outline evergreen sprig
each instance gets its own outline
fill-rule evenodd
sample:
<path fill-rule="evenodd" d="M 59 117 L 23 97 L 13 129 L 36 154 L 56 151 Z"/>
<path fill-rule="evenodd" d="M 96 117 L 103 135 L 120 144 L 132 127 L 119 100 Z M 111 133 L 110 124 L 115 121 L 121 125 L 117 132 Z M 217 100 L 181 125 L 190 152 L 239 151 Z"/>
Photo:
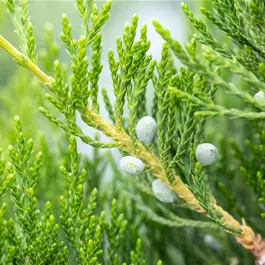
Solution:
<path fill-rule="evenodd" d="M 45 213 L 41 216 L 36 204 L 37 200 L 35 196 L 35 187 L 37 183 L 37 179 L 38 173 L 42 165 L 42 153 L 33 156 L 34 152 L 34 144 L 32 139 L 27 140 L 24 135 L 19 118 L 15 116 L 15 125 L 17 137 L 17 147 L 9 146 L 9 153 L 12 163 L 8 163 L 7 168 L 8 172 L 14 176 L 9 185 L 14 206 L 15 219 L 9 219 L 6 223 L 7 238 L 1 238 L 2 244 L 7 241 L 6 247 L 3 258 L 3 264 L 14 263 L 23 264 L 27 261 L 33 264 L 43 264 L 47 263 L 54 264 L 66 264 L 69 255 L 63 250 L 64 244 L 59 238 L 59 226 L 55 222 L 55 218 L 51 212 L 51 203 L 47 202 L 45 206 Z M 15 225 L 19 225 L 19 231 L 16 230 Z"/>
<path fill-rule="evenodd" d="M 0 208 L 1 258 L 2 264 L 25 264 L 28 262 L 31 264 L 68 264 L 69 260 L 69 251 L 64 242 L 59 239 L 60 224 L 56 224 L 56 218 L 52 213 L 52 205 L 50 201 L 46 202 L 44 211 L 37 207 L 37 199 L 35 193 L 38 182 L 37 178 L 42 165 L 42 153 L 35 154 L 33 140 L 25 137 L 19 117 L 15 116 L 15 123 L 17 141 L 16 146 L 8 146 L 9 154 L 12 162 L 7 164 L 8 182 L 6 180 L 1 187 L 9 189 L 12 195 L 15 217 L 8 220 L 6 218 L 6 210 L 7 206 L 4 202 Z M 85 182 L 87 178 L 87 174 L 85 170 L 80 168 L 80 155 L 77 151 L 77 145 L 76 140 L 72 135 L 68 151 L 70 155 L 70 166 L 69 170 L 65 167 L 61 165 L 60 169 L 64 176 L 66 182 L 64 195 L 60 196 L 61 208 L 60 222 L 62 226 L 66 237 L 69 241 L 75 253 L 76 264 L 99 264 L 100 260 L 117 264 L 120 254 L 120 247 L 123 243 L 126 230 L 127 221 L 122 214 L 118 215 L 117 210 L 117 203 L 114 199 L 112 203 L 111 220 L 108 224 L 105 212 L 96 213 L 98 193 L 96 187 L 92 191 L 88 202 L 84 197 Z M 139 239 L 137 242 L 136 250 L 130 252 L 130 260 L 136 264 L 145 264 L 141 259 L 142 253 Z M 4 172 L 5 160 L 1 158 L 1 174 Z M 104 233 L 107 233 L 107 242 L 104 237 Z M 107 247 L 107 251 L 103 250 Z"/>
<path fill-rule="evenodd" d="M 62 32 L 60 36 L 66 48 L 72 71 L 69 84 L 65 77 L 59 60 L 54 62 L 54 77 L 47 76 L 36 64 L 37 56 L 33 29 L 29 19 L 26 1 L 22 0 L 18 5 L 11 1 L 5 1 L 7 8 L 13 19 L 22 47 L 21 53 L 0 35 L 0 46 L 10 54 L 16 61 L 34 74 L 51 92 L 45 96 L 58 111 L 54 115 L 45 107 L 40 108 L 41 113 L 56 125 L 71 134 L 69 150 L 70 154 L 70 167 L 60 167 L 66 181 L 66 192 L 61 197 L 61 221 L 65 235 L 74 251 L 77 264 L 97 264 L 101 262 L 116 265 L 123 261 L 120 245 L 125 236 L 127 221 L 124 215 L 118 213 L 116 200 L 112 201 L 110 223 L 104 212 L 96 213 L 97 199 L 97 189 L 91 192 L 89 202 L 84 195 L 87 172 L 79 168 L 80 162 L 75 136 L 79 137 L 83 142 L 97 148 L 121 148 L 122 154 L 127 153 L 142 160 L 147 172 L 158 178 L 180 197 L 187 204 L 188 208 L 204 214 L 225 231 L 232 234 L 243 247 L 250 250 L 259 261 L 265 247 L 260 235 L 255 233 L 243 220 L 242 224 L 217 204 L 205 172 L 200 165 L 195 163 L 195 148 L 202 140 L 202 134 L 208 117 L 227 116 L 249 120 L 259 120 L 264 118 L 264 102 L 254 98 L 254 93 L 264 90 L 264 40 L 262 22 L 259 22 L 261 14 L 251 5 L 242 0 L 235 1 L 213 0 L 214 14 L 202 9 L 207 18 L 234 41 L 236 48 L 228 47 L 215 39 L 202 21 L 197 19 L 185 4 L 181 4 L 187 16 L 200 34 L 196 38 L 205 46 L 197 48 L 195 38 L 183 48 L 178 41 L 172 38 L 170 32 L 157 21 L 152 24 L 165 41 L 162 48 L 160 61 L 156 63 L 148 53 L 151 43 L 147 39 L 147 28 L 145 24 L 140 30 L 140 38 L 136 40 L 138 16 L 134 15 L 131 23 L 126 23 L 122 37 L 117 37 L 117 60 L 114 51 L 110 50 L 108 56 L 115 101 L 112 106 L 105 90 L 101 91 L 112 123 L 104 120 L 100 113 L 98 97 L 99 89 L 98 83 L 102 69 L 101 61 L 102 39 L 100 31 L 109 17 L 111 2 L 107 1 L 99 12 L 93 1 L 76 0 L 76 7 L 81 19 L 81 36 L 75 40 L 72 35 L 73 30 L 66 14 L 62 16 Z M 51 206 L 48 202 L 42 218 L 37 208 L 34 190 L 42 161 L 42 154 L 37 154 L 32 163 L 34 146 L 32 140 L 26 140 L 19 119 L 16 117 L 17 147 L 9 146 L 10 163 L 6 165 L 6 173 L 1 169 L 5 163 L 1 162 L 0 172 L 8 180 L 15 208 L 15 212 L 24 238 L 17 237 L 14 222 L 8 222 L 10 238 L 13 248 L 4 259 L 25 260 L 29 256 L 37 265 L 40 260 L 63 264 L 67 262 L 68 252 L 58 240 L 59 229 L 51 212 Z M 157 138 L 151 146 L 146 146 L 136 138 L 136 122 L 147 113 L 145 91 L 150 80 L 152 79 L 155 93 L 152 112 L 158 126 Z M 141 208 L 147 211 L 151 220 L 173 227 L 184 225 L 203 227 L 200 222 L 192 221 L 185 223 L 184 219 L 175 217 L 165 219 L 150 210 L 143 204 Z M 249 109 L 231 108 L 215 103 L 216 89 L 239 99 Z M 77 114 L 86 125 L 95 129 L 110 138 L 111 142 L 103 142 L 84 133 L 77 121 Z M 145 264 L 140 255 L 141 243 L 138 239 L 135 249 L 127 260 L 134 264 Z M 251 184 L 259 193 L 259 197 L 264 196 L 263 174 L 257 169 L 257 185 Z M 176 70 L 172 54 L 186 66 Z M 251 149 L 252 154 L 263 154 L 263 148 L 259 146 Z M 147 190 L 148 179 L 139 179 L 139 186 Z M 129 107 L 129 117 L 125 120 L 124 113 L 125 106 Z M 230 76 L 235 76 L 241 80 L 240 86 L 234 79 L 231 83 Z M 0 220 L 1 227 L 5 227 L 8 223 Z M 245 156 L 238 153 L 239 158 Z"/>
<path fill-rule="evenodd" d="M 13 23 L 21 45 L 20 47 L 24 54 L 25 53 L 35 64 L 37 61 L 37 57 L 35 39 L 33 35 L 33 29 L 28 12 L 28 4 L 27 0 L 13 1 L 12 1 L 6 0 L 8 1 L 4 1 Z"/>

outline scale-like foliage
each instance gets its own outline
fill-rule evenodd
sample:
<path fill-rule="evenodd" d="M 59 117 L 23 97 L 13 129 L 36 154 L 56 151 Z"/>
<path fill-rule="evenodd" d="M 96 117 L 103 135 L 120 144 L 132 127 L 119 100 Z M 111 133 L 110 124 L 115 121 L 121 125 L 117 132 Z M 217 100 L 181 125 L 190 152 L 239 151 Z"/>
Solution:
<path fill-rule="evenodd" d="M 51 27 L 46 29 L 46 50 L 39 54 L 42 71 L 38 63 L 38 55 L 26 0 L 17 1 L 5 0 L 5 4 L 14 24 L 20 43 L 21 53 L 0 34 L 0 46 L 12 56 L 14 60 L 32 73 L 47 88 L 46 98 L 53 108 L 41 99 L 40 112 L 58 127 L 71 134 L 69 149 L 64 154 L 63 164 L 60 168 L 65 184 L 57 189 L 61 193 L 60 206 L 55 206 L 57 218 L 53 216 L 51 203 L 47 202 L 45 208 L 37 205 L 38 177 L 50 173 L 41 170 L 42 166 L 56 165 L 54 161 L 44 162 L 42 152 L 33 157 L 34 142 L 25 138 L 19 118 L 15 118 L 17 145 L 8 147 L 11 162 L 7 163 L 0 152 L 0 197 L 4 197 L 9 189 L 14 207 L 14 216 L 7 221 L 7 204 L 3 204 L 0 211 L 1 257 L 2 264 L 64 264 L 68 262 L 76 264 L 144 264 L 142 249 L 154 249 L 155 254 L 174 264 L 219 264 L 223 262 L 222 248 L 230 251 L 225 260 L 226 264 L 234 262 L 229 258 L 237 256 L 240 262 L 251 262 L 251 257 L 222 233 L 230 234 L 262 264 L 265 251 L 265 244 L 258 233 L 263 233 L 265 192 L 264 167 L 264 139 L 265 97 L 264 6 L 257 1 L 233 0 L 213 0 L 210 9 L 202 8 L 201 13 L 207 18 L 205 22 L 197 18 L 185 3 L 181 4 L 185 14 L 198 32 L 184 48 L 172 37 L 170 32 L 157 21 L 153 22 L 155 29 L 165 41 L 161 49 L 161 58 L 156 62 L 148 52 L 151 44 L 147 37 L 147 25 L 138 28 L 138 16 L 134 15 L 130 23 L 125 24 L 122 37 L 118 37 L 116 51 L 110 50 L 108 54 L 109 68 L 115 102 L 110 99 L 107 90 L 99 88 L 99 81 L 103 67 L 101 62 L 102 48 L 101 29 L 110 17 L 111 2 L 107 1 L 100 10 L 93 1 L 76 0 L 75 5 L 80 17 L 81 35 L 73 40 L 73 29 L 67 15 L 63 14 L 61 19 L 62 31 L 60 37 L 71 62 L 66 68 L 58 59 L 59 46 L 53 39 Z M 145 166 L 144 173 L 132 179 L 125 179 L 111 156 L 107 152 L 101 157 L 95 150 L 93 160 L 85 159 L 78 153 L 76 137 L 95 148 L 119 148 L 121 154 L 137 157 Z M 220 158 L 216 167 L 204 168 L 195 158 L 195 149 L 204 140 L 220 141 Z M 145 145 L 137 138 L 137 122 L 150 111 L 157 124 L 157 135 L 152 144 Z M 166 206 L 154 199 L 155 191 L 150 188 L 156 177 L 178 195 L 178 201 Z M 204 242 L 212 247 L 207 256 L 193 242 L 201 243 L 198 231 L 207 229 L 226 239 L 222 243 L 206 237 Z M 229 141 L 224 135 L 223 125 L 229 127 L 233 123 L 222 116 L 242 120 L 241 128 L 229 131 L 237 139 Z M 109 140 L 101 141 L 99 137 L 86 134 L 77 121 L 77 116 L 86 125 L 107 136 Z M 104 184 L 100 178 L 109 163 L 116 179 Z M 234 43 L 225 43 L 224 38 L 215 37 L 208 28 L 209 21 Z M 172 239 L 167 232 L 180 227 L 188 227 L 190 234 L 184 230 L 179 235 L 183 242 Z M 151 111 L 146 108 L 148 83 L 153 87 L 154 97 Z M 101 91 L 110 121 L 102 118 L 98 95 Z M 179 248 L 185 261 L 181 263 L 171 252 L 173 248 Z M 210 122 L 209 118 L 219 119 L 223 118 L 221 126 Z M 178 69 L 174 65 L 174 56 L 184 65 Z M 251 201 L 247 201 L 241 194 L 251 193 Z M 124 115 L 124 107 L 129 108 L 128 117 Z M 143 234 L 142 240 L 138 239 L 139 234 Z M 194 255 L 190 258 L 190 247 Z M 154 257 L 150 257 L 150 264 L 154 261 Z M 248 208 L 254 206 L 250 214 Z M 65 69 L 71 69 L 70 75 Z M 136 39 L 138 29 L 140 34 Z"/>

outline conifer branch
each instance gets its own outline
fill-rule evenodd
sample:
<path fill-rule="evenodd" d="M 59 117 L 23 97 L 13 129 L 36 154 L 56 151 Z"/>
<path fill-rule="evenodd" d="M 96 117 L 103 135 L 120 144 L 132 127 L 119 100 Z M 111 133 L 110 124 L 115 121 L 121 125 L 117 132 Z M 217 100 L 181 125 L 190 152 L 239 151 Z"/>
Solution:
<path fill-rule="evenodd" d="M 157 177 L 161 178 L 164 182 L 168 182 L 165 171 L 157 157 L 144 146 L 139 141 L 137 150 L 135 150 L 131 142 L 131 137 L 127 134 L 119 130 L 113 125 L 105 120 L 98 114 L 91 109 L 87 109 L 87 115 L 89 119 L 91 119 L 96 129 L 102 131 L 105 135 L 110 137 L 114 140 L 119 143 L 122 149 L 127 152 L 135 155 L 147 163 Z M 52 86 L 55 79 L 45 74 L 35 63 L 28 59 L 25 60 L 24 55 L 19 52 L 16 48 L 9 43 L 0 35 L 0 43 L 5 43 L 5 45 L 1 45 L 2 48 L 12 56 L 15 60 L 19 64 L 27 69 L 38 79 L 48 87 Z M 175 177 L 175 181 L 171 185 L 172 190 L 176 191 L 179 195 L 182 198 L 195 208 L 198 211 L 204 212 L 204 211 L 186 185 L 181 181 L 179 177 Z"/>
<path fill-rule="evenodd" d="M 250 120 L 264 119 L 265 101 L 252 96 L 249 92 L 236 86 L 220 75 L 220 70 L 228 70 L 237 75 L 255 92 L 265 90 L 264 42 L 263 29 L 257 25 L 262 16 L 242 0 L 230 1 L 213 0 L 213 4 L 218 19 L 205 9 L 200 10 L 210 21 L 232 38 L 239 48 L 237 52 L 220 43 L 212 36 L 203 22 L 195 17 L 186 5 L 182 4 L 183 10 L 200 34 L 194 37 L 204 45 L 202 56 L 197 56 L 195 39 L 186 45 L 186 50 L 175 40 L 171 37 L 170 32 L 154 20 L 154 27 L 166 42 L 162 47 L 161 61 L 157 64 L 147 52 L 151 44 L 147 39 L 147 28 L 145 24 L 141 29 L 140 39 L 135 41 L 138 19 L 137 15 L 133 16 L 131 24 L 126 24 L 122 38 L 117 38 L 118 61 L 115 60 L 114 51 L 109 51 L 109 63 L 116 100 L 113 108 L 105 90 L 101 90 L 110 117 L 113 123 L 104 120 L 100 113 L 98 98 L 98 82 L 102 69 L 101 60 L 101 37 L 100 30 L 110 15 L 111 1 L 107 1 L 99 12 L 93 1 L 76 0 L 76 7 L 82 21 L 82 35 L 77 41 L 72 38 L 72 28 L 65 14 L 62 18 L 63 32 L 60 36 L 70 57 L 73 74 L 71 81 L 71 90 L 64 80 L 59 61 L 54 62 L 54 78 L 46 74 L 37 64 L 36 46 L 26 0 L 21 0 L 16 7 L 14 0 L 5 0 L 8 11 L 11 15 L 21 43 L 21 53 L 0 34 L 0 47 L 4 50 L 20 65 L 28 70 L 54 94 L 46 94 L 46 98 L 65 116 L 63 121 L 52 114 L 46 108 L 40 107 L 42 114 L 59 127 L 73 135 L 70 140 L 71 169 L 61 168 L 69 189 L 68 197 L 61 196 L 62 215 L 61 220 L 66 236 L 74 250 L 79 264 L 97 264 L 98 258 L 102 253 L 100 246 L 104 229 L 108 238 L 108 253 L 105 259 L 108 264 L 118 264 L 119 258 L 116 252 L 124 235 L 127 222 L 122 215 L 118 215 L 116 200 L 112 201 L 110 225 L 105 220 L 105 212 L 101 214 L 98 221 L 92 213 L 96 206 L 97 189 L 92 191 L 88 208 L 84 210 L 83 199 L 86 174 L 85 170 L 79 172 L 78 166 L 80 161 L 74 136 L 78 137 L 84 142 L 98 148 L 119 148 L 141 162 L 142 170 L 150 171 L 157 177 L 160 184 L 185 201 L 190 208 L 205 215 L 217 225 L 234 236 L 239 243 L 259 260 L 265 255 L 265 244 L 260 235 L 255 233 L 243 220 L 242 224 L 217 204 L 207 181 L 207 177 L 200 163 L 195 163 L 194 148 L 199 142 L 206 121 L 197 117 L 228 116 L 232 118 L 244 118 Z M 42 153 L 38 154 L 28 172 L 24 167 L 33 151 L 32 140 L 25 141 L 19 119 L 15 118 L 18 150 L 10 145 L 9 152 L 12 163 L 6 164 L 0 153 L 0 178 L 3 182 L 0 191 L 0 199 L 10 186 L 17 216 L 25 236 L 25 242 L 32 245 L 37 232 L 38 212 L 35 211 L 36 201 L 33 190 L 42 162 Z M 145 88 L 151 78 L 155 89 L 152 113 L 158 124 L 158 144 L 148 145 L 138 139 L 136 121 L 146 114 Z M 223 88 L 225 92 L 237 97 L 261 112 L 248 112 L 237 109 L 228 109 L 213 102 L 214 95 L 218 87 Z M 16 242 L 14 223 L 4 221 L 5 204 L 0 210 L 0 227 L 9 226 L 10 239 L 15 247 L 12 256 L 13 260 L 26 257 L 20 247 L 22 242 Z M 76 122 L 76 111 L 80 114 L 82 121 L 112 139 L 113 142 L 99 142 L 84 134 Z M 51 214 L 51 206 L 49 201 L 46 205 L 42 237 L 46 239 L 58 234 L 58 226 L 54 226 L 54 218 Z M 185 224 L 185 219 L 175 218 L 181 224 L 175 225 L 173 220 L 167 220 L 150 211 L 149 215 L 153 220 L 172 227 Z M 134 264 L 145 264 L 141 259 L 141 241 L 138 239 L 135 250 L 131 252 L 130 262 Z M 68 258 L 68 250 L 61 245 L 56 257 L 64 265 Z M 181 68 L 179 74 L 174 67 L 171 52 L 189 69 Z M 129 106 L 129 127 L 124 126 L 123 111 L 126 98 Z M 260 172 L 257 172 L 258 185 L 252 185 L 261 190 L 260 195 L 264 197 L 264 181 Z M 176 127 L 176 113 L 175 104 L 180 98 L 180 126 Z M 41 258 L 50 259 L 48 246 L 43 244 Z M 25 183 L 21 186 L 15 184 L 15 174 L 19 175 Z M 203 223 L 192 221 L 186 225 L 203 227 Z M 91 50 L 91 67 L 87 54 L 89 46 Z M 9 175 L 1 177 L 6 166 Z M 259 152 L 264 155 L 263 149 L 259 146 Z M 245 28 L 239 27 L 243 23 L 247 23 Z M 89 227 L 85 230 L 85 223 L 89 223 Z M 229 14 L 224 13 L 226 9 L 230 9 Z M 31 247 L 30 254 L 35 253 Z M 241 171 L 246 173 L 246 168 Z M 264 198 L 259 199 L 264 203 Z M 157 77 L 155 71 L 157 67 Z"/>
<path fill-rule="evenodd" d="M 188 187 L 183 182 L 178 176 L 175 176 L 173 182 L 170 183 L 165 170 L 160 161 L 153 152 L 149 150 L 138 141 L 138 147 L 136 150 L 130 136 L 125 132 L 118 129 L 110 123 L 104 120 L 101 116 L 91 109 L 87 109 L 87 118 L 92 121 L 95 128 L 103 132 L 104 134 L 120 144 L 121 149 L 143 160 L 149 168 L 153 171 L 154 175 L 160 179 L 179 195 L 179 197 L 186 201 L 190 205 L 198 212 L 208 215 L 211 214 L 205 210 Z M 253 230 L 244 223 L 242 225 L 237 221 L 228 213 L 219 206 L 215 204 L 213 206 L 216 211 L 219 212 L 222 217 L 223 224 L 228 233 L 232 233 L 238 242 L 242 244 L 242 246 L 252 252 L 255 257 L 259 258 L 265 250 L 265 245 L 260 235 L 256 235 Z M 41 71 L 38 66 L 28 59 L 26 60 L 17 49 L 10 44 L 2 37 L 0 39 L 1 47 L 6 51 L 21 65 L 33 73 L 32 74 L 48 87 L 52 85 L 54 79 Z"/>

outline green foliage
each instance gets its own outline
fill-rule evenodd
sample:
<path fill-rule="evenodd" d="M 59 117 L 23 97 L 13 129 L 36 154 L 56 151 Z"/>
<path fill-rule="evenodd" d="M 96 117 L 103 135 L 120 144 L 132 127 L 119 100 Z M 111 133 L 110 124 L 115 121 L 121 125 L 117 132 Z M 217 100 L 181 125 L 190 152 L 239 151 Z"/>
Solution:
<path fill-rule="evenodd" d="M 4 1 L 13 23 L 15 27 L 15 30 L 17 34 L 20 41 L 21 46 L 20 47 L 24 54 L 25 53 L 33 62 L 37 62 L 35 39 L 33 35 L 33 29 L 28 12 L 28 5 L 27 0 L 14 1 L 12 0 L 6 0 L 8 1 Z"/>
<path fill-rule="evenodd" d="M 41 52 L 40 50 L 40 60 L 43 66 L 47 71 L 52 72 L 53 70 L 53 63 L 56 59 L 58 55 L 60 50 L 60 46 L 59 45 L 54 39 L 54 32 L 53 28 L 51 24 L 47 24 L 45 27 L 44 37 L 45 45 L 45 50 L 44 48 Z"/>
<path fill-rule="evenodd" d="M 9 219 L 6 223 L 6 237 L 1 238 L 2 244 L 5 248 L 2 258 L 2 264 L 8 264 L 12 263 L 19 264 L 25 264 L 28 259 L 31 264 L 43 264 L 47 263 L 54 264 L 66 264 L 68 257 L 67 251 L 63 249 L 64 243 L 59 240 L 59 226 L 55 222 L 55 218 L 51 212 L 51 203 L 47 202 L 45 206 L 45 211 L 43 215 L 40 215 L 40 211 L 36 205 L 37 201 L 34 190 L 37 183 L 37 179 L 38 173 L 42 165 L 42 152 L 34 154 L 34 144 L 32 139 L 27 140 L 24 136 L 21 124 L 19 118 L 15 116 L 15 123 L 17 138 L 17 147 L 10 145 L 8 148 L 11 161 L 7 164 L 6 168 L 8 176 L 12 179 L 9 184 L 14 209 L 15 219 Z M 5 211 L 2 207 L 3 211 L 3 217 L 5 217 Z M 15 227 L 19 225 L 18 229 Z M 5 204 L 2 205 L 6 208 Z"/>
<path fill-rule="evenodd" d="M 239 241 L 244 236 L 245 222 L 240 226 L 239 222 L 243 217 L 256 233 L 264 233 L 265 180 L 264 175 L 264 101 L 253 98 L 256 92 L 265 91 L 264 14 L 264 5 L 256 1 L 232 0 L 215 0 L 206 8 L 200 8 L 206 21 L 199 20 L 186 4 L 181 4 L 184 12 L 198 33 L 183 47 L 157 20 L 153 22 L 155 29 L 165 41 L 161 49 L 161 58 L 156 62 L 149 53 L 150 43 L 147 38 L 147 25 L 138 28 L 138 16 L 134 15 L 130 23 L 125 24 L 122 36 L 117 38 L 116 49 L 108 52 L 109 72 L 111 76 L 114 99 L 109 91 L 98 86 L 102 71 L 102 29 L 110 15 L 111 2 L 107 1 L 100 10 L 93 1 L 75 0 L 75 6 L 80 17 L 81 33 L 77 39 L 73 39 L 73 29 L 67 15 L 63 14 L 61 19 L 62 31 L 60 38 L 71 62 L 66 66 L 57 59 L 62 49 L 54 38 L 52 27 L 46 27 L 44 34 L 45 47 L 39 54 L 39 63 L 43 68 L 43 73 L 37 64 L 38 54 L 26 0 L 17 1 L 5 0 L 5 5 L 11 17 L 19 39 L 22 53 L 0 39 L 1 47 L 13 56 L 17 62 L 32 72 L 46 87 L 46 100 L 38 89 L 40 84 L 34 83 L 37 93 L 28 97 L 37 100 L 40 112 L 52 123 L 46 123 L 43 136 L 37 136 L 36 126 L 26 126 L 23 132 L 19 117 L 15 117 L 15 137 L 6 133 L 4 142 L 16 140 L 16 144 L 8 147 L 9 159 L 7 163 L 4 151 L 0 150 L 0 198 L 3 202 L 0 209 L 0 264 L 87 264 L 134 265 L 155 264 L 160 257 L 165 264 L 249 264 L 253 262 L 253 257 L 224 232 L 228 232 Z M 144 173 L 134 178 L 122 175 L 111 152 L 99 153 L 98 148 L 119 148 L 121 155 L 129 154 L 140 158 L 147 165 Z M 157 137 L 151 145 L 145 147 L 136 137 L 136 125 L 139 120 L 150 113 L 158 124 Z M 216 165 L 206 168 L 196 163 L 195 150 L 200 142 L 213 142 L 218 146 L 220 158 Z M 159 202 L 153 195 L 152 183 L 156 176 L 180 194 L 178 201 L 168 205 Z M 21 87 L 15 82 L 10 84 L 16 93 L 12 99 L 6 88 L 0 100 L 4 103 L 0 110 L 12 113 Z M 78 152 L 77 138 L 94 148 L 92 156 L 88 157 Z M 110 122 L 103 118 L 98 93 L 102 94 Z M 104 142 L 99 135 L 85 134 L 84 125 L 110 138 Z M 30 111 L 38 108 L 34 104 L 26 112 L 33 121 L 38 121 L 38 115 Z M 153 100 L 151 109 L 146 108 L 149 98 L 148 83 L 152 86 Z M 36 148 L 43 151 L 36 154 L 33 140 L 26 137 L 30 130 L 36 140 Z M 211 32 L 209 23 L 223 35 L 216 37 Z M 212 234 L 213 243 L 209 243 L 204 236 L 206 230 Z M 25 73 L 17 73 L 21 77 L 25 76 L 24 84 L 31 81 Z M 184 66 L 175 68 L 175 56 Z M 64 129 L 59 133 L 51 124 Z M 0 115 L 1 123 L 6 119 Z M 218 206 L 217 201 L 227 212 Z M 6 130 L 10 132 L 9 123 Z"/>
<path fill-rule="evenodd" d="M 41 152 L 35 154 L 33 140 L 25 138 L 19 118 L 15 116 L 15 123 L 17 142 L 15 147 L 11 145 L 8 148 L 11 162 L 5 163 L 5 159 L 1 158 L 1 174 L 3 183 L 1 186 L 1 198 L 9 189 L 11 194 L 14 214 L 13 218 L 7 219 L 7 204 L 3 202 L 1 210 L 1 230 L 2 236 L 0 241 L 2 247 L 1 264 L 37 264 L 68 264 L 69 256 L 69 251 L 64 242 L 59 239 L 60 226 L 62 226 L 65 235 L 75 254 L 75 264 L 99 264 L 100 260 L 106 261 L 106 264 L 120 264 L 118 252 L 123 243 L 127 222 L 122 214 L 118 215 L 116 200 L 113 200 L 111 210 L 111 219 L 110 224 L 106 219 L 105 211 L 95 212 L 97 205 L 97 188 L 93 189 L 89 199 L 85 200 L 84 195 L 86 184 L 87 173 L 84 169 L 80 170 L 80 155 L 77 151 L 76 141 L 74 137 L 70 137 L 70 144 L 68 149 L 70 156 L 70 172 L 63 166 L 59 167 L 62 173 L 66 182 L 63 193 L 66 195 L 60 196 L 61 208 L 60 225 L 56 223 L 56 219 L 52 212 L 52 205 L 49 201 L 45 203 L 45 208 L 43 212 L 37 206 L 37 199 L 35 195 L 39 172 L 43 164 L 43 156 Z M 145 264 L 145 261 L 141 260 L 141 242 L 139 238 L 137 242 L 136 250 L 131 252 L 130 256 L 131 264 Z M 103 236 L 106 232 L 107 239 Z"/>

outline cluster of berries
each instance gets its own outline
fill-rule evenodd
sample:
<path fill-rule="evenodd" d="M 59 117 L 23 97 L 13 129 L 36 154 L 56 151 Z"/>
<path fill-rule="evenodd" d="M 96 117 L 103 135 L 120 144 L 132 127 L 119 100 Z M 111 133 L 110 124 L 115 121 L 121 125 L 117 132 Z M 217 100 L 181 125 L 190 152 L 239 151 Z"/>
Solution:
<path fill-rule="evenodd" d="M 146 116 L 139 120 L 136 126 L 136 133 L 138 140 L 147 146 L 153 141 L 156 136 L 157 130 L 157 123 L 151 116 Z M 218 158 L 218 152 L 217 148 L 213 145 L 209 143 L 204 143 L 197 146 L 196 151 L 196 158 L 202 166 L 208 166 L 216 162 Z M 172 203 L 177 200 L 178 196 L 175 192 L 170 189 L 162 180 L 157 179 L 152 182 L 152 187 L 153 193 L 156 198 L 162 202 L 167 203 Z M 137 176 L 141 174 L 144 170 L 145 166 L 144 162 L 140 159 L 136 157 L 132 156 L 124 156 L 120 161 L 120 166 L 121 170 L 132 176 Z"/>

